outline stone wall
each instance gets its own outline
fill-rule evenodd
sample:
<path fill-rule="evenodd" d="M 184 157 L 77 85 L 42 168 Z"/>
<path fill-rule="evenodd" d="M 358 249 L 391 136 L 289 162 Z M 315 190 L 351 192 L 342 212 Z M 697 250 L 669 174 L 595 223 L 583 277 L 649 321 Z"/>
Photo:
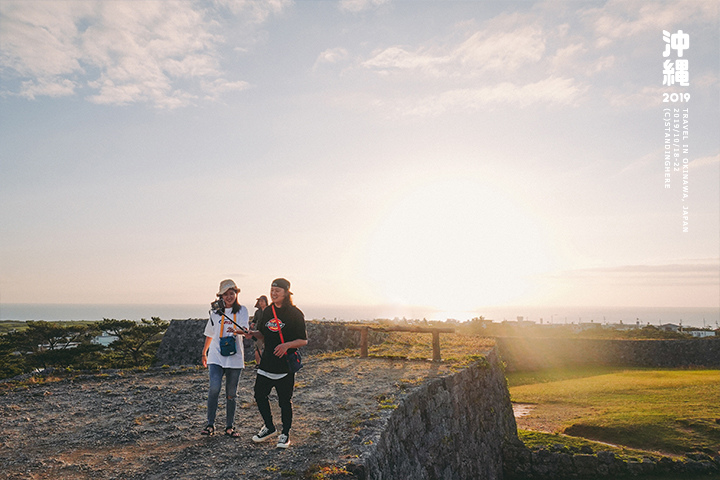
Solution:
<path fill-rule="evenodd" d="M 172 320 L 163 338 L 156 354 L 155 366 L 168 365 L 201 365 L 201 353 L 204 342 L 204 330 L 207 320 L 203 319 L 189 319 L 187 320 Z M 347 329 L 345 324 L 332 322 L 318 321 L 307 321 L 306 326 L 308 337 L 308 345 L 300 350 L 302 352 L 325 351 L 333 351 L 359 348 L 360 342 L 360 332 Z M 386 334 L 372 331 L 368 334 L 370 344 L 380 343 Z M 252 346 L 245 350 L 246 362 L 253 360 Z"/>
<path fill-rule="evenodd" d="M 436 479 L 454 480 L 503 479 L 502 451 L 506 443 L 517 442 L 517 430 L 504 374 L 496 353 L 492 351 L 486 358 L 451 376 L 433 380 L 420 387 L 402 401 L 390 417 L 386 427 L 372 447 L 363 457 L 366 478 L 370 480 Z"/>
<path fill-rule="evenodd" d="M 720 456 L 713 457 L 701 452 L 688 454 L 685 458 L 673 458 L 661 456 L 623 459 L 617 456 L 613 452 L 605 450 L 594 452 L 591 448 L 586 446 L 579 449 L 571 449 L 562 445 L 557 445 L 530 449 L 520 442 L 506 443 L 504 450 L 504 480 L 524 480 L 605 479 L 612 480 L 620 478 L 663 478 L 669 474 L 673 478 L 685 478 L 690 479 L 700 476 L 707 479 L 706 475 L 717 475 L 720 471 Z"/>
<path fill-rule="evenodd" d="M 172 320 L 162 339 L 161 343 L 156 354 L 156 358 L 155 365 L 159 366 L 164 365 L 201 365 L 201 353 L 204 343 L 204 331 L 207 320 L 195 319 L 189 319 L 187 320 Z"/>
<path fill-rule="evenodd" d="M 319 321 L 309 321 L 305 323 L 308 336 L 308 344 L 304 349 L 309 352 L 318 351 L 338 351 L 346 349 L 360 349 L 360 332 L 351 330 L 347 328 L 348 324 L 339 322 Z M 381 343 L 387 337 L 387 333 L 370 330 L 368 333 L 368 339 L 369 345 L 373 345 Z"/>
<path fill-rule="evenodd" d="M 684 340 L 628 340 L 549 338 L 505 337 L 497 337 L 496 344 L 499 352 L 509 371 L 542 369 L 568 365 L 583 366 L 632 366 L 662 368 L 687 367 L 701 366 L 715 368 L 720 367 L 720 341 L 712 338 Z"/>

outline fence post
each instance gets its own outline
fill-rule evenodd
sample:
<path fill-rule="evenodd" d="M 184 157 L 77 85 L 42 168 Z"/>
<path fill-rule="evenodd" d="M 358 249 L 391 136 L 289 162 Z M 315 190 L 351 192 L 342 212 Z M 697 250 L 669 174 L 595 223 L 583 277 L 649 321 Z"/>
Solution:
<path fill-rule="evenodd" d="M 368 358 L 368 327 L 362 327 L 360 330 L 360 339 L 361 347 L 360 358 Z"/>
<path fill-rule="evenodd" d="M 439 338 L 440 332 L 438 331 L 433 331 L 432 333 L 433 337 L 432 341 L 433 351 L 433 361 L 436 362 L 440 362 L 441 360 L 440 349 L 440 342 Z"/>

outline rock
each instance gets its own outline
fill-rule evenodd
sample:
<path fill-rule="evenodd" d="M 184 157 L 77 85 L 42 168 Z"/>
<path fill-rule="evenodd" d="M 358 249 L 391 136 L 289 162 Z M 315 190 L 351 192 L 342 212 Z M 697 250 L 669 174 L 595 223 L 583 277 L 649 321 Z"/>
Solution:
<path fill-rule="evenodd" d="M 598 465 L 598 457 L 594 455 L 582 454 L 578 454 L 573 457 L 573 462 L 577 472 L 580 475 L 591 475 L 597 473 Z"/>

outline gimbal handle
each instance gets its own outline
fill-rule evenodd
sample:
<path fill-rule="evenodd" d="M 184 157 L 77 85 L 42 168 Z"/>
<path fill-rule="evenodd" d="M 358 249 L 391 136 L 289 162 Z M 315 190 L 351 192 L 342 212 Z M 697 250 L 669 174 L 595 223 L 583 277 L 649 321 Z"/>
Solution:
<path fill-rule="evenodd" d="M 223 312 L 214 310 L 210 310 L 209 313 L 215 312 L 216 313 L 223 316 L 241 330 L 241 331 L 246 334 L 250 332 L 245 328 L 246 327 L 241 326 Z M 211 325 L 215 325 L 212 321 L 212 317 L 210 314 L 209 317 L 211 321 Z"/>

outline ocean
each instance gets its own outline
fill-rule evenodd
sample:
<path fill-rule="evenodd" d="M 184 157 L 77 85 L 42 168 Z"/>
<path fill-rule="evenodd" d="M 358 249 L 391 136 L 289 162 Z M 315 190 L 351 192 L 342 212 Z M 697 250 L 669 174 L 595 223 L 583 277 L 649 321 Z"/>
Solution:
<path fill-rule="evenodd" d="M 328 306 L 299 304 L 307 319 L 356 321 L 383 318 L 442 320 L 452 319 L 463 321 L 481 316 L 494 321 L 514 321 L 521 317 L 526 321 L 549 324 L 596 323 L 636 323 L 656 325 L 668 323 L 681 324 L 687 327 L 718 328 L 720 320 L 720 308 L 600 307 L 540 307 L 518 306 L 489 307 L 472 311 L 441 311 L 420 307 L 382 305 L 362 306 Z M 196 318 L 207 318 L 209 305 L 195 304 L 188 305 L 146 304 L 0 304 L 0 320 L 37 320 L 56 321 L 79 320 L 99 321 L 105 318 L 136 320 L 158 317 L 164 320 Z M 254 309 L 250 308 L 251 316 Z"/>

